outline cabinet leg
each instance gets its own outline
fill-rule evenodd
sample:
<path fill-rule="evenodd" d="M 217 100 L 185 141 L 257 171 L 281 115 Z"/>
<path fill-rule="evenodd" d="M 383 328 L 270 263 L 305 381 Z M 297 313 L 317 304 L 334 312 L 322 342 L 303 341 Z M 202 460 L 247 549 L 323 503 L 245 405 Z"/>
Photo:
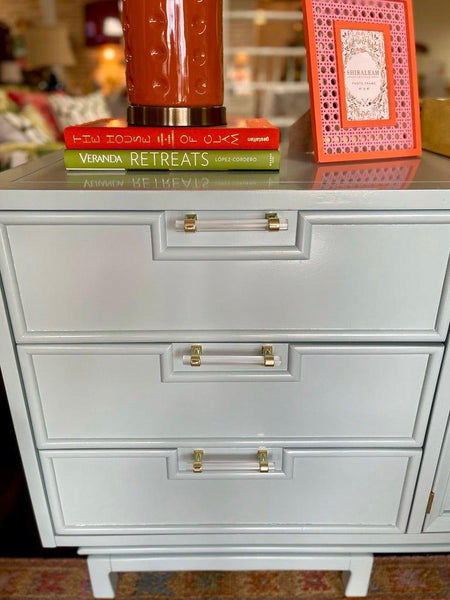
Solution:
<path fill-rule="evenodd" d="M 357 597 L 366 596 L 368 591 L 372 569 L 373 561 L 373 554 L 368 554 L 366 555 L 353 555 L 350 560 L 350 564 L 349 571 L 345 571 L 342 576 L 345 588 L 345 597 Z"/>
<path fill-rule="evenodd" d="M 268 565 L 260 556 L 256 562 L 247 556 L 242 565 L 242 557 L 211 557 L 205 562 L 205 557 L 173 556 L 147 556 L 142 554 L 138 556 L 118 555 L 88 555 L 87 562 L 94 598 L 114 599 L 117 582 L 117 572 L 165 570 L 169 571 L 180 570 L 239 570 L 247 568 L 251 570 L 258 569 L 308 570 L 313 569 L 344 569 L 342 576 L 345 588 L 345 597 L 362 597 L 367 595 L 372 570 L 373 560 L 373 554 L 328 556 L 315 557 L 307 556 L 297 557 L 293 563 L 292 556 L 282 558 L 275 565 L 272 556 Z"/>
<path fill-rule="evenodd" d="M 95 598 L 114 598 L 117 584 L 118 577 L 117 573 L 113 573 L 111 569 L 111 561 L 109 556 L 88 556 L 87 561 L 88 568 L 93 594 Z"/>

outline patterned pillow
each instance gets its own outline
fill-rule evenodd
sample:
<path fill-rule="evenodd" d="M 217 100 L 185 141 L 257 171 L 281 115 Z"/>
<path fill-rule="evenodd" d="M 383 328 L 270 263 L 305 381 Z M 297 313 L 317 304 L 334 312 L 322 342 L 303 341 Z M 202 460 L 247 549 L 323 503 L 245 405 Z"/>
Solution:
<path fill-rule="evenodd" d="M 49 142 L 53 142 L 57 141 L 57 136 L 56 136 L 53 128 L 49 126 L 48 122 L 42 114 L 34 105 L 30 104 L 26 104 L 21 111 L 21 115 L 29 120 L 36 129 L 42 132 Z"/>
<path fill-rule="evenodd" d="M 65 94 L 62 92 L 33 92 L 14 89 L 10 89 L 8 93 L 9 98 L 21 108 L 23 108 L 27 105 L 32 105 L 39 111 L 46 122 L 53 132 L 55 139 L 63 141 L 62 129 L 60 130 L 53 113 L 50 103 L 50 98 L 54 96 L 60 96 Z"/>
<path fill-rule="evenodd" d="M 49 99 L 54 115 L 61 130 L 64 130 L 65 127 L 112 116 L 104 98 L 101 92 L 95 92 L 88 95 L 79 97 L 74 97 L 66 95 L 51 95 Z"/>
<path fill-rule="evenodd" d="M 0 115 L 0 142 L 32 142 L 40 144 L 48 143 L 51 139 L 41 131 L 35 127 L 29 119 L 20 114 L 16 114 L 11 112 L 6 112 L 1 114 Z"/>
<path fill-rule="evenodd" d="M 17 105 L 10 99 L 6 89 L 0 89 L 0 113 L 9 112 L 18 112 L 19 109 Z"/>

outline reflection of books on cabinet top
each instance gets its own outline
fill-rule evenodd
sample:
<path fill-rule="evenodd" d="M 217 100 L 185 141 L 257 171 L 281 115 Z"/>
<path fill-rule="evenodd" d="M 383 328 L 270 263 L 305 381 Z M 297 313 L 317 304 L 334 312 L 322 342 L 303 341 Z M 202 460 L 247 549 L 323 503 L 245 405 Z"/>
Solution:
<path fill-rule="evenodd" d="M 226 190 L 234 189 L 239 190 L 259 190 L 276 188 L 279 183 L 279 173 L 275 171 L 228 171 L 224 173 L 215 171 L 198 173 L 166 171 L 142 172 L 126 171 L 90 172 L 66 171 L 67 186 L 73 189 L 98 190 L 106 189 L 127 190 Z"/>
<path fill-rule="evenodd" d="M 281 157 L 281 171 L 183 171 L 68 171 L 60 167 L 64 162 L 62 150 L 58 155 L 53 154 L 46 157 L 46 169 L 28 172 L 24 166 L 17 170 L 9 170 L 2 174 L 5 185 L 12 186 L 17 177 L 23 175 L 21 182 L 25 189 L 42 190 L 44 185 L 51 190 L 81 189 L 104 190 L 116 188 L 123 191 L 143 190 L 192 190 L 194 195 L 189 198 L 201 208 L 214 206 L 216 195 L 209 192 L 235 190 L 228 200 L 230 207 L 242 210 L 254 208 L 260 200 L 260 194 L 254 193 L 244 205 L 240 191 L 247 189 L 257 190 L 270 189 L 268 209 L 285 209 L 296 206 L 303 210 L 330 209 L 334 195 L 332 186 L 338 186 L 341 193 L 339 197 L 340 204 L 351 210 L 355 207 L 355 202 L 361 202 L 361 194 L 352 190 L 365 189 L 369 190 L 384 189 L 387 193 L 379 194 L 369 192 L 363 196 L 366 207 L 391 210 L 394 195 L 400 190 L 429 190 L 429 210 L 444 210 L 442 190 L 450 189 L 450 177 L 447 158 L 425 151 L 420 158 L 356 163 L 328 164 L 318 165 L 314 162 L 312 153 Z M 133 202 L 137 197 L 130 194 L 130 210 L 149 210 L 159 196 L 145 195 L 143 202 Z M 61 201 L 59 194 L 47 194 L 48 206 L 64 210 L 68 205 Z M 404 210 L 418 208 L 414 195 L 408 195 L 402 201 Z M 108 206 L 114 208 L 117 196 L 100 194 L 98 207 L 107 198 L 112 202 Z M 88 201 L 87 197 L 80 198 L 80 208 L 94 209 L 90 204 L 93 197 Z M 308 191 L 321 189 L 324 193 L 298 194 L 301 190 Z M 284 190 L 294 192 L 287 198 L 279 193 Z M 179 204 L 173 203 L 174 208 L 179 208 Z M 197 193 L 202 190 L 206 193 Z"/>

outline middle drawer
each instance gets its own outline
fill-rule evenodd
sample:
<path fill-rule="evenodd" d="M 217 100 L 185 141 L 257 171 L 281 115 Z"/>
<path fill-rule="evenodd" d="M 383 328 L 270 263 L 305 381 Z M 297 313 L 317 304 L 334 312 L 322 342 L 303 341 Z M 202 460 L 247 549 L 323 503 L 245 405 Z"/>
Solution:
<path fill-rule="evenodd" d="M 187 344 L 79 345 L 25 345 L 18 348 L 38 448 L 146 447 L 176 440 L 202 439 L 212 444 L 231 439 L 251 444 L 281 440 L 296 446 L 422 446 L 443 351 L 442 345 L 300 345 L 275 344 L 270 347 L 276 365 L 265 367 L 261 344 L 204 344 L 199 367 L 190 365 L 192 346 Z"/>

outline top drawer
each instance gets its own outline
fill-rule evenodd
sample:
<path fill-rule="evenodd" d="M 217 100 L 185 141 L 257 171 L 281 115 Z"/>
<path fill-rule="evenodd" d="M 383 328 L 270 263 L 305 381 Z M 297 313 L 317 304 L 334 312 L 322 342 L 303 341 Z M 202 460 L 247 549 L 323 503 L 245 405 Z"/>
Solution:
<path fill-rule="evenodd" d="M 184 213 L 165 212 L 157 213 L 2 213 L 2 274 L 17 342 L 83 341 L 194 341 L 254 339 L 289 340 L 378 340 L 429 341 L 445 339 L 449 318 L 449 287 L 450 213 L 324 213 L 287 211 L 278 215 L 287 229 L 279 231 L 264 231 L 265 212 L 199 212 L 197 234 L 177 230 L 177 221 L 183 222 Z"/>

